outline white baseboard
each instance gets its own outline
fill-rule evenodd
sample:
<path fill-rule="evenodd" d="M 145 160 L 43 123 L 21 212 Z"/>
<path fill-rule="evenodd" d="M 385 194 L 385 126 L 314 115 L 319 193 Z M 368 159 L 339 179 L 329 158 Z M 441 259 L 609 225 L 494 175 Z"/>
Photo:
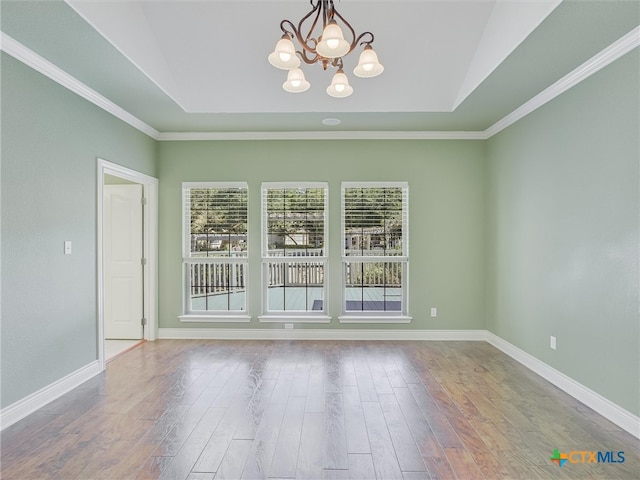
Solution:
<path fill-rule="evenodd" d="M 225 339 L 248 340 L 424 340 L 453 341 L 485 341 L 485 330 L 409 330 L 375 329 L 250 329 L 185 328 L 159 328 L 158 339 Z"/>
<path fill-rule="evenodd" d="M 100 366 L 100 362 L 97 360 L 39 390 L 5 408 L 0 411 L 0 431 L 6 428 L 22 419 L 90 379 L 101 372 Z"/>
<path fill-rule="evenodd" d="M 486 331 L 486 341 L 526 367 L 556 386 L 634 436 L 640 439 L 640 418 L 585 386 L 529 354 L 492 333 Z"/>

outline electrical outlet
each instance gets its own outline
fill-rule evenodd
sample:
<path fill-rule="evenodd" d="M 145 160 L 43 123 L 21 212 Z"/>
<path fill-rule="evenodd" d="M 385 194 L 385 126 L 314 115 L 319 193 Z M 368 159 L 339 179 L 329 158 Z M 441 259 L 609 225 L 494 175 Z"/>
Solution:
<path fill-rule="evenodd" d="M 430 312 L 430 316 L 435 318 L 436 316 L 437 318 L 437 308 L 435 307 L 431 307 Z"/>
<path fill-rule="evenodd" d="M 294 324 L 292 323 L 285 323 L 284 326 L 285 329 L 294 329 Z"/>
<path fill-rule="evenodd" d="M 554 350 L 556 350 L 557 346 L 556 341 L 556 337 L 554 336 L 550 336 L 550 348 Z"/>

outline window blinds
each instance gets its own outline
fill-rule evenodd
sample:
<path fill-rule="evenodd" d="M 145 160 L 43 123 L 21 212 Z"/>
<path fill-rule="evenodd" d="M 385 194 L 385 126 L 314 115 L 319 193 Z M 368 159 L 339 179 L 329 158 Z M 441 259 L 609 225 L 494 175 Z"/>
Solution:
<path fill-rule="evenodd" d="M 290 184 L 272 183 L 264 183 L 262 190 L 263 228 L 263 248 L 265 257 L 291 257 L 326 256 L 327 224 L 326 218 L 327 204 L 327 183 Z"/>
<path fill-rule="evenodd" d="M 247 183 L 215 184 L 187 184 L 183 184 L 185 233 L 185 256 L 198 258 L 207 257 L 247 257 L 248 210 Z"/>
<path fill-rule="evenodd" d="M 344 256 L 371 257 L 406 257 L 408 253 L 408 187 L 406 183 L 401 183 L 344 183 L 342 190 L 342 225 L 344 245 L 343 250 Z"/>

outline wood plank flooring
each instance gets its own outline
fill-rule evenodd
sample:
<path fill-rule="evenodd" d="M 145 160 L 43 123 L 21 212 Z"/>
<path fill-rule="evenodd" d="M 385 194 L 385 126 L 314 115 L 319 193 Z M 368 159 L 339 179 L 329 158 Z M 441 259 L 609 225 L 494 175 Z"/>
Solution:
<path fill-rule="evenodd" d="M 465 479 L 640 479 L 640 441 L 484 342 L 162 341 L 146 342 L 108 363 L 107 371 L 2 432 L 0 477 L 4 480 L 61 479 L 98 480 L 141 479 L 194 480 L 247 479 Z M 555 448 L 564 453 L 574 451 L 624 452 L 624 463 L 566 463 L 562 468 L 549 460 Z"/>

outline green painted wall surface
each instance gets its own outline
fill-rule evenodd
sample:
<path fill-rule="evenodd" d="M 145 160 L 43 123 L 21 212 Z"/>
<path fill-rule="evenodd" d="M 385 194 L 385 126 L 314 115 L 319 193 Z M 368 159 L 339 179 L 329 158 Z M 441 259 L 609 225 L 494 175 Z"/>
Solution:
<path fill-rule="evenodd" d="M 337 320 L 341 303 L 341 266 L 340 197 L 342 181 L 408 181 L 410 190 L 410 269 L 409 312 L 414 318 L 410 325 L 393 324 L 392 328 L 441 329 L 484 329 L 484 150 L 482 142 L 470 141 L 346 141 L 267 141 L 161 142 L 159 147 L 160 205 L 160 319 L 160 328 L 217 327 L 282 328 L 279 324 L 262 324 L 255 318 L 261 314 L 260 229 L 260 190 L 262 181 L 327 181 L 329 185 L 329 313 L 334 319 L 329 325 L 313 324 L 309 328 L 385 328 L 379 325 L 340 325 Z M 247 181 L 249 185 L 250 273 L 250 291 L 249 312 L 253 318 L 250 324 L 221 324 L 181 323 L 177 317 L 182 311 L 182 265 L 181 183 L 186 181 Z M 438 318 L 430 318 L 428 314 L 430 306 L 438 307 Z"/>
<path fill-rule="evenodd" d="M 640 104 L 639 53 L 636 49 L 488 141 L 487 196 L 487 327 L 492 332 L 635 414 L 640 414 L 639 245 L 639 152 Z M 557 336 L 557 351 L 550 350 L 550 335 Z"/>
<path fill-rule="evenodd" d="M 150 175 L 155 175 L 156 142 L 112 116 L 3 53 L 2 57 L 1 166 L 2 289 L 1 406 L 5 407 L 92 362 L 97 359 L 96 194 L 97 156 Z M 72 240 L 73 255 L 63 255 L 64 240 Z"/>

